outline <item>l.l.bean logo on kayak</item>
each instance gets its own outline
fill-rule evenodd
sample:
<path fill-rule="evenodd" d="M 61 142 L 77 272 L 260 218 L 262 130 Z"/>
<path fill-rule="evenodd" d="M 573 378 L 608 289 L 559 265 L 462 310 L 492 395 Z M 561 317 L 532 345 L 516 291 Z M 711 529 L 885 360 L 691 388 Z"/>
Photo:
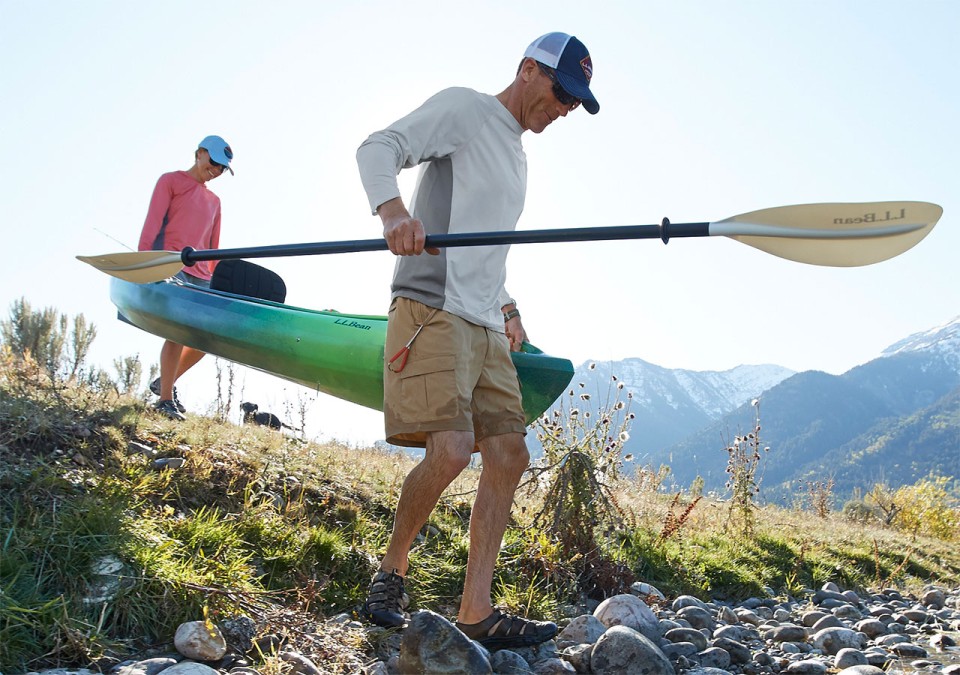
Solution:
<path fill-rule="evenodd" d="M 371 330 L 371 325 L 362 323 L 352 320 L 340 319 L 336 319 L 334 322 L 335 324 L 363 330 Z"/>
<path fill-rule="evenodd" d="M 860 217 L 836 218 L 833 221 L 834 225 L 868 223 L 875 223 L 906 219 L 905 208 L 901 208 L 898 215 L 894 212 L 887 210 L 882 215 L 875 212 L 867 213 Z"/>

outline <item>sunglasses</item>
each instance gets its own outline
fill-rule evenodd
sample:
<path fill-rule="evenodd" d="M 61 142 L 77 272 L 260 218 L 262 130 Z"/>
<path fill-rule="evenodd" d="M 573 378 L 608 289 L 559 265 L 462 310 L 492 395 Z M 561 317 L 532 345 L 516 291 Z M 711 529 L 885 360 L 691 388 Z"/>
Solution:
<path fill-rule="evenodd" d="M 537 64 L 542 73 L 548 77 L 552 83 L 552 92 L 556 99 L 563 105 L 570 106 L 572 110 L 578 107 L 581 103 L 581 99 L 571 95 L 564 90 L 558 81 L 554 70 L 546 66 L 539 62 Z"/>

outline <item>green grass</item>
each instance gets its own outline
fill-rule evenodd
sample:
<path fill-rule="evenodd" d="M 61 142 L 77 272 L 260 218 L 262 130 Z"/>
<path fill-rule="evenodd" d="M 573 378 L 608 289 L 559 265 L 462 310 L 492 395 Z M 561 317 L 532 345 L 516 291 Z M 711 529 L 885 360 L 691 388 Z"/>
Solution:
<path fill-rule="evenodd" d="M 8 356 L 0 359 L 0 672 L 21 671 L 51 666 L 107 665 L 152 648 L 165 649 L 180 622 L 211 616 L 214 620 L 243 614 L 271 621 L 284 611 L 312 629 L 322 618 L 357 608 L 386 544 L 401 483 L 414 462 L 403 454 L 307 443 L 264 429 L 240 427 L 195 417 L 180 425 L 158 417 L 141 402 L 102 390 L 51 383 Z M 596 535 L 594 550 L 566 551 L 564 539 L 529 521 L 543 507 L 542 495 L 518 493 L 513 521 L 505 536 L 494 581 L 494 601 L 514 611 L 538 618 L 562 619 L 567 608 L 622 591 L 634 580 L 648 581 L 666 594 L 737 599 L 768 592 L 797 594 L 831 580 L 855 591 L 878 586 L 918 587 L 929 582 L 960 583 L 960 552 L 954 542 L 908 536 L 889 529 L 849 521 L 834 513 L 826 521 L 799 511 L 768 507 L 757 509 L 753 536 L 739 536 L 723 528 L 726 505 L 703 500 L 676 531 L 660 536 L 673 506 L 671 496 L 623 482 L 612 487 L 628 519 L 619 527 Z M 467 561 L 470 506 L 478 472 L 470 469 L 450 487 L 412 551 L 408 590 L 415 606 L 454 616 Z M 90 603 L 98 580 L 92 566 L 108 558 L 123 563 L 109 600 Z M 185 464 L 177 470 L 156 470 L 155 457 L 183 457 Z M 130 451 L 129 440 L 153 447 L 153 457 Z M 350 644 L 349 649 L 370 651 L 374 645 Z"/>

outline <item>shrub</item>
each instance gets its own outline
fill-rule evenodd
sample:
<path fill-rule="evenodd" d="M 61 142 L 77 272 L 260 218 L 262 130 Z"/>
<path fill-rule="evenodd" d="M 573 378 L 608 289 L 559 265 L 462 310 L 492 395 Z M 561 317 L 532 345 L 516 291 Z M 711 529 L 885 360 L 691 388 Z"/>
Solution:
<path fill-rule="evenodd" d="M 755 498 L 759 491 L 761 478 L 758 474 L 761 464 L 761 447 L 765 454 L 770 448 L 762 445 L 760 439 L 760 399 L 754 399 L 751 404 L 755 409 L 755 425 L 752 431 L 744 435 L 737 435 L 726 448 L 728 459 L 726 471 L 728 475 L 726 487 L 731 493 L 728 515 L 727 527 L 737 529 L 742 536 L 752 536 L 755 523 Z"/>
<path fill-rule="evenodd" d="M 899 488 L 894 495 L 894 501 L 899 507 L 893 522 L 896 528 L 916 535 L 922 534 L 948 541 L 958 540 L 958 528 L 960 528 L 960 510 L 956 493 L 949 490 L 952 479 L 945 477 L 932 475 L 913 484 Z"/>
<path fill-rule="evenodd" d="M 626 402 L 622 401 L 623 386 L 614 375 L 604 400 L 593 404 L 591 394 L 584 391 L 583 382 L 571 389 L 552 414 L 548 413 L 535 422 L 537 436 L 545 451 L 542 463 L 530 469 L 534 479 L 528 484 L 532 490 L 544 486 L 542 508 L 534 517 L 534 524 L 542 524 L 550 535 L 559 540 L 565 554 L 583 553 L 595 548 L 595 530 L 599 527 L 618 528 L 623 514 L 613 494 L 614 484 L 620 476 L 623 461 L 632 457 L 620 458 L 623 445 L 629 438 L 629 427 L 634 415 L 629 412 L 630 393 L 625 394 Z"/>
<path fill-rule="evenodd" d="M 29 354 L 53 377 L 63 376 L 73 378 L 80 374 L 96 334 L 95 326 L 89 325 L 82 314 L 75 316 L 71 324 L 67 316 L 52 308 L 35 311 L 23 297 L 11 305 L 9 320 L 0 321 L 0 339 L 16 354 Z"/>

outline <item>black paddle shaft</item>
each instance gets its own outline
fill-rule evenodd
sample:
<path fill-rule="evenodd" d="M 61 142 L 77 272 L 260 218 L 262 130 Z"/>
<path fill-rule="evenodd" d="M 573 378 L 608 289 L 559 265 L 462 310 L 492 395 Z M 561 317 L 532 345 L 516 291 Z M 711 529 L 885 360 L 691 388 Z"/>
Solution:
<path fill-rule="evenodd" d="M 695 223 L 670 223 L 666 217 L 659 225 L 642 225 L 518 231 L 499 231 L 484 233 L 468 233 L 427 235 L 425 247 L 438 248 L 534 243 L 619 240 L 634 239 L 660 239 L 666 244 L 671 237 L 709 237 L 709 222 Z M 227 249 L 196 250 L 190 247 L 184 248 L 181 253 L 181 261 L 188 266 L 200 261 L 252 258 L 300 256 L 388 250 L 385 239 L 368 239 L 347 241 L 276 245 Z"/>

